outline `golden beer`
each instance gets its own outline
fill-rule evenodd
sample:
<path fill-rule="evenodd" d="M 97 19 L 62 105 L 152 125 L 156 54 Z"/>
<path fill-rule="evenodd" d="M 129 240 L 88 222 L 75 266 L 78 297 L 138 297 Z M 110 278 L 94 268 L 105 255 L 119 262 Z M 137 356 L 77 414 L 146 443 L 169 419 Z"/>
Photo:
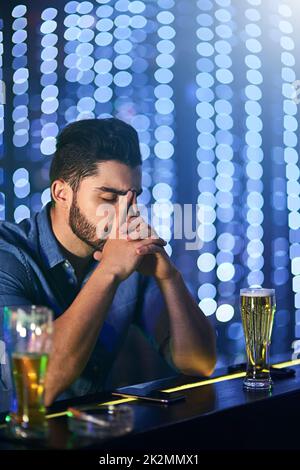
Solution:
<path fill-rule="evenodd" d="M 44 382 L 48 361 L 48 354 L 34 353 L 13 353 L 12 360 L 13 376 L 16 390 L 17 408 L 16 413 L 11 417 L 19 424 L 26 422 L 31 427 L 39 426 L 43 425 L 45 418 L 44 393 Z"/>
<path fill-rule="evenodd" d="M 14 386 L 9 413 L 6 417 L 8 425 L 7 431 L 15 438 L 44 439 L 48 432 L 44 399 L 45 378 L 48 364 L 48 360 L 51 349 L 53 333 L 53 312 L 44 306 L 30 305 L 22 306 L 5 306 L 4 311 L 4 335 L 9 355 Z"/>
<path fill-rule="evenodd" d="M 273 323 L 274 315 L 276 307 L 275 302 L 275 291 L 272 289 L 256 288 L 251 288 L 247 289 L 242 289 L 240 295 L 241 309 L 241 313 L 246 345 L 247 359 L 247 370 L 246 377 L 244 381 L 244 386 L 249 389 L 269 389 L 272 384 L 270 375 L 269 356 L 269 350 Z"/>

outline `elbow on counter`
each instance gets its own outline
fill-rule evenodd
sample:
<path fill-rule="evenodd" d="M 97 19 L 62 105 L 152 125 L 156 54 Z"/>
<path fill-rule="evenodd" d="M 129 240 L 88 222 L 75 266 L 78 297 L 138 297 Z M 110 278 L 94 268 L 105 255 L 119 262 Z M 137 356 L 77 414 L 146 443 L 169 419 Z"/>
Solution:
<path fill-rule="evenodd" d="M 204 349 L 205 350 L 197 351 L 198 352 L 192 351 L 184 354 L 178 355 L 174 357 L 174 362 L 181 373 L 185 375 L 206 377 L 210 377 L 213 373 L 215 369 L 217 358 L 216 345 L 215 336 L 212 334 Z"/>
<path fill-rule="evenodd" d="M 205 358 L 202 357 L 197 359 L 194 354 L 187 357 L 174 357 L 173 360 L 175 365 L 179 372 L 185 375 L 204 377 L 210 377 L 215 370 L 216 362 L 216 355 L 213 351 L 212 354 Z"/>
<path fill-rule="evenodd" d="M 212 334 L 208 335 L 209 340 L 203 349 L 199 351 L 185 351 L 184 354 L 180 353 L 174 351 L 174 348 L 172 348 L 172 356 L 173 362 L 178 372 L 185 375 L 205 377 L 210 377 L 213 373 L 215 369 L 217 358 L 216 345 L 216 341 L 215 336 L 211 328 L 211 333 Z"/>

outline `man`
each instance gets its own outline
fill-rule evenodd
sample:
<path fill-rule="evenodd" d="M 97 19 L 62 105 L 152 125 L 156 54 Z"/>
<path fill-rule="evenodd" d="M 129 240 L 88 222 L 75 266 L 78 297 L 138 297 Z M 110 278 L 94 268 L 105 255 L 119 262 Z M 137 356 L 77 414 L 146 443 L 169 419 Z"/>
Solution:
<path fill-rule="evenodd" d="M 136 199 L 141 192 L 141 158 L 137 134 L 131 126 L 115 118 L 83 120 L 70 124 L 58 135 L 56 152 L 52 161 L 50 172 L 52 200 L 37 215 L 18 224 L 3 222 L 0 228 L 0 306 L 30 304 L 48 305 L 55 313 L 55 330 L 52 352 L 45 383 L 45 401 L 48 406 L 57 398 L 100 391 L 104 386 L 107 375 L 125 337 L 130 324 L 134 322 L 141 327 L 157 349 L 175 369 L 188 374 L 210 375 L 215 366 L 215 341 L 212 327 L 188 291 L 180 274 L 164 250 L 165 241 L 157 237 L 137 212 Z M 115 208 L 113 217 L 103 218 L 103 208 Z M 135 221 L 134 236 L 130 236 L 129 227 Z"/>

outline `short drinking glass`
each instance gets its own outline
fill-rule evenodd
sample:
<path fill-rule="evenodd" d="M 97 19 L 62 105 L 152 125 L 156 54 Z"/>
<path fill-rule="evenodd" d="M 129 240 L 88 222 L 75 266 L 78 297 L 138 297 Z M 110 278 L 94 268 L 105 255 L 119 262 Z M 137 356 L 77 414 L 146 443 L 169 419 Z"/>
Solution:
<path fill-rule="evenodd" d="M 15 437 L 26 438 L 43 438 L 47 432 L 47 427 L 44 402 L 44 382 L 47 369 L 49 355 L 51 348 L 53 329 L 53 315 L 51 310 L 43 306 L 28 305 L 12 307 L 8 306 L 4 307 L 5 337 L 9 355 L 14 385 L 14 393 L 10 412 L 6 419 L 9 425 L 9 430 Z"/>

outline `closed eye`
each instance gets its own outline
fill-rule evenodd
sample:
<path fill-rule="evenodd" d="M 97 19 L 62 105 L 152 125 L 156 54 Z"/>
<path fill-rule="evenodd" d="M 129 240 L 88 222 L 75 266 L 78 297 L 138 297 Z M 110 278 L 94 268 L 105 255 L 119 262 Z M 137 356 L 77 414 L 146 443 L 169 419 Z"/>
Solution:
<path fill-rule="evenodd" d="M 116 202 L 118 198 L 118 196 L 116 195 L 113 195 L 109 196 L 101 196 L 101 199 L 108 202 Z"/>

